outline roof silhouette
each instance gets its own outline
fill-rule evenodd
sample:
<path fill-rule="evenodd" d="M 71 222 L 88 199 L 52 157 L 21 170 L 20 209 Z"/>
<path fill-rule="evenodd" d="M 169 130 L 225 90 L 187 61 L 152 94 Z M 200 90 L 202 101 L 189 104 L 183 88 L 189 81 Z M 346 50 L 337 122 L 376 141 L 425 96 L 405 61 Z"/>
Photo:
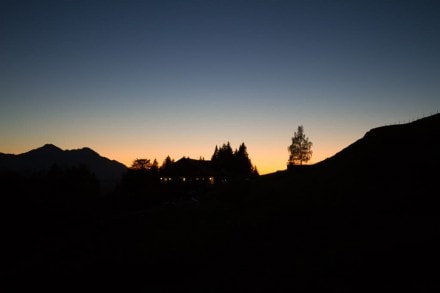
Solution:
<path fill-rule="evenodd" d="M 220 173 L 212 161 L 206 160 L 197 160 L 183 157 L 168 167 L 163 171 L 163 175 L 167 176 L 176 177 L 214 177 L 219 175 Z"/>

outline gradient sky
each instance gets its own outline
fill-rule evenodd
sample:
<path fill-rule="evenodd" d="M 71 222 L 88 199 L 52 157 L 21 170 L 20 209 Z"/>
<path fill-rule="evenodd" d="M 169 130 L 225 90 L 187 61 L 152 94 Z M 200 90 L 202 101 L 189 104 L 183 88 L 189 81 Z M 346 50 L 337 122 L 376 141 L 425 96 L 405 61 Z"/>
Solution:
<path fill-rule="evenodd" d="M 22 153 L 50 142 L 64 149 L 90 147 L 102 155 L 129 165 L 137 158 L 157 158 L 160 164 L 168 154 L 175 159 L 185 156 L 210 158 L 215 146 L 229 141 L 234 149 L 245 141 L 251 160 L 262 174 L 286 168 L 288 156 L 287 148 L 298 125 L 303 125 L 305 133 L 313 143 L 312 164 L 331 156 L 361 137 L 373 127 L 410 121 L 440 111 L 440 1 L 371 1 L 285 1 L 277 0 L 233 1 L 211 0 L 187 1 L 86 1 L 74 0 L 42 1 L 0 1 L 0 153 Z"/>

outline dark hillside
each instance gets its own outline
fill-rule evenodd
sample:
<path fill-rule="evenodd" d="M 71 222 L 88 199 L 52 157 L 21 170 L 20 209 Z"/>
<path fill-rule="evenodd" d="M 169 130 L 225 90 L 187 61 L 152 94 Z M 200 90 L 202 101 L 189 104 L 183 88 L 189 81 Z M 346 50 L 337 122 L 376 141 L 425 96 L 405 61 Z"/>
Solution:
<path fill-rule="evenodd" d="M 289 193 L 296 194 L 287 200 L 307 204 L 314 210 L 321 208 L 327 211 L 342 213 L 391 214 L 437 214 L 437 208 L 440 202 L 436 194 L 437 187 L 436 183 L 439 177 L 440 153 L 440 113 L 408 124 L 386 126 L 372 129 L 363 137 L 332 157 L 314 165 L 306 166 L 298 166 L 291 171 L 281 171 L 261 177 L 262 190 L 283 194 Z"/>
<path fill-rule="evenodd" d="M 317 281 L 339 290 L 362 289 L 384 287 L 395 289 L 406 288 L 428 291 L 438 288 L 440 284 L 434 273 L 438 269 L 432 269 L 440 259 L 438 248 L 440 244 L 437 236 L 440 231 L 438 185 L 440 158 L 440 115 L 438 114 L 406 124 L 382 127 L 371 130 L 362 138 L 331 158 L 313 166 L 300 166 L 290 171 L 277 172 L 263 177 L 249 197 L 252 203 L 259 206 L 257 213 L 266 212 L 266 224 L 272 222 L 271 231 L 297 229 L 303 232 L 301 242 L 311 248 L 319 242 L 319 248 L 304 251 L 311 254 L 309 261 L 318 261 Z M 299 243 L 287 241 L 293 247 Z M 341 282 L 339 288 L 337 284 L 325 282 Z"/>
<path fill-rule="evenodd" d="M 439 162 L 440 153 L 436 151 L 440 140 L 440 114 L 436 114 L 407 124 L 385 126 L 373 129 L 366 133 L 364 137 L 346 148 L 331 158 L 320 163 L 317 165 L 343 166 L 353 166 L 360 164 L 373 167 L 374 166 L 389 168 L 394 168 L 394 164 L 401 166 L 406 165 L 410 166 L 421 165 L 429 167 Z"/>
<path fill-rule="evenodd" d="M 34 219 L 20 218 L 29 234 L 18 233 L 22 240 L 16 247 L 21 260 L 11 267 L 15 275 L 30 282 L 15 283 L 16 288 L 53 288 L 59 291 L 84 288 L 104 290 L 162 292 L 301 292 L 307 291 L 370 292 L 382 288 L 392 291 L 437 292 L 440 287 L 438 276 L 440 219 L 437 181 L 439 177 L 439 114 L 409 124 L 373 129 L 362 138 L 333 157 L 319 164 L 300 167 L 233 184 L 222 185 L 208 193 L 198 201 L 188 201 L 122 213 L 102 205 L 95 215 L 70 222 L 60 222 L 55 218 L 48 219 L 43 227 L 36 226 Z"/>
<path fill-rule="evenodd" d="M 440 202 L 437 192 L 437 181 L 439 177 L 440 155 L 440 113 L 406 124 L 380 127 L 371 130 L 365 136 L 332 157 L 315 165 L 307 166 L 298 166 L 291 171 L 282 171 L 261 177 L 260 186 L 256 194 L 280 208 L 284 208 L 286 201 L 290 202 L 294 208 L 303 211 L 318 211 L 341 214 L 392 215 L 437 215 Z M 275 196 L 280 193 L 280 200 Z"/>
<path fill-rule="evenodd" d="M 379 127 L 367 132 L 365 136 L 340 152 L 333 157 L 314 166 L 321 182 L 323 188 L 327 188 L 334 193 L 346 204 L 351 205 L 351 209 L 364 210 L 368 212 L 382 210 L 405 213 L 414 212 L 423 214 L 427 212 L 436 213 L 436 207 L 440 202 L 435 192 L 437 179 L 439 175 L 440 155 L 440 113 L 407 124 Z"/>

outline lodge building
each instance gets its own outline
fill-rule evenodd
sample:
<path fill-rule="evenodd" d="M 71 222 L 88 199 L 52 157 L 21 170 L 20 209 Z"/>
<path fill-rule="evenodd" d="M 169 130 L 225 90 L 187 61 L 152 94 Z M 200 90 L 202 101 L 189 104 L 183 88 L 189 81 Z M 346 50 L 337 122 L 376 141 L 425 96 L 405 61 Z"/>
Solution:
<path fill-rule="evenodd" d="M 174 183 L 197 184 L 212 184 L 224 181 L 221 175 L 221 173 L 212 161 L 206 160 L 197 160 L 184 157 L 169 166 L 161 172 L 161 181 L 165 183 Z"/>

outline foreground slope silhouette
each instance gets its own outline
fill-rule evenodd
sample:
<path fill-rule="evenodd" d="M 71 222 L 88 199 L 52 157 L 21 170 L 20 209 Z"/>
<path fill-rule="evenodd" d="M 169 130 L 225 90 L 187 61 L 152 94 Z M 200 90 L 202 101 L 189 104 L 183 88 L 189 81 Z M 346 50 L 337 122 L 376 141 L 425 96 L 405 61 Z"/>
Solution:
<path fill-rule="evenodd" d="M 230 292 L 239 290 L 249 292 L 281 292 L 327 290 L 342 292 L 372 291 L 381 288 L 396 290 L 408 289 L 418 292 L 434 291 L 439 288 L 438 272 L 440 220 L 438 214 L 439 203 L 436 180 L 438 180 L 440 115 L 435 115 L 407 124 L 376 128 L 332 158 L 312 166 L 304 166 L 260 177 L 255 180 L 226 185 L 212 191 L 202 200 L 196 203 L 167 206 L 127 213 L 117 213 L 104 209 L 89 217 L 48 227 L 34 227 L 33 239 L 20 246 L 30 256 L 13 266 L 15 275 L 32 282 L 19 285 L 32 284 L 32 288 L 75 288 L 116 289 L 128 291 L 140 289 L 155 292 Z M 57 226 L 61 232 L 52 233 Z"/>
<path fill-rule="evenodd" d="M 437 207 L 440 202 L 435 194 L 436 184 L 439 174 L 440 152 L 440 113 L 410 123 L 376 128 L 367 132 L 363 138 L 357 141 L 331 158 L 318 164 L 315 168 L 323 174 L 321 180 L 328 180 L 322 185 L 331 189 L 342 188 L 339 194 L 343 203 L 358 211 L 363 210 L 367 212 L 378 211 L 400 213 L 419 213 L 424 214 L 429 211 L 436 214 Z M 339 183 L 339 187 L 334 186 Z"/>

